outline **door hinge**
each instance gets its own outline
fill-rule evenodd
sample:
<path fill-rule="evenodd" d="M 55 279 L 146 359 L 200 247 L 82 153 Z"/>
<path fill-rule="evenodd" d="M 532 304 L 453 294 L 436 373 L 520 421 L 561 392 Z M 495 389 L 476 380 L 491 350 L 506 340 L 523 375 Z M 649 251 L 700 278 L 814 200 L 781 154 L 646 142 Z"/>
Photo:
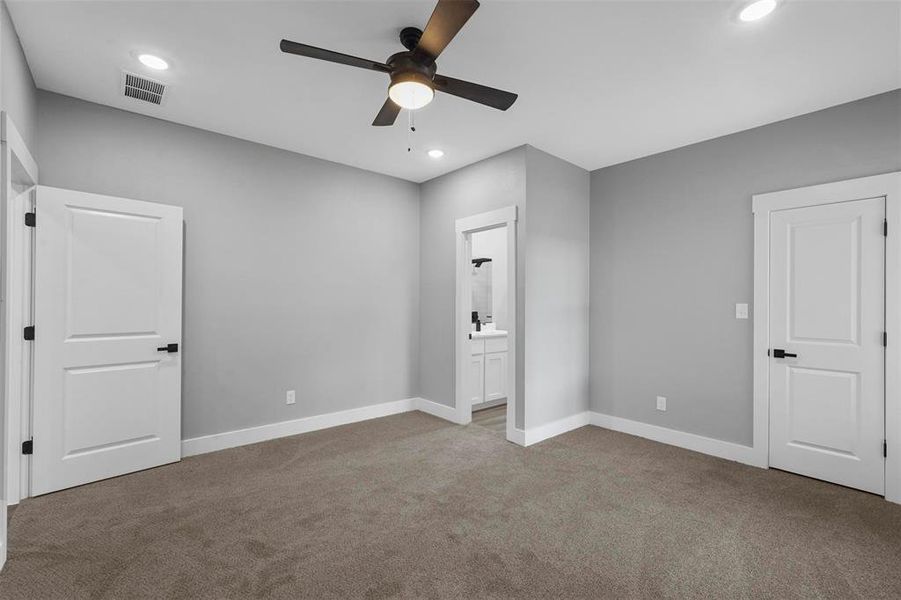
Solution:
<path fill-rule="evenodd" d="M 27 341 L 33 341 L 35 338 L 35 326 L 31 325 L 33 326 L 28 326 L 24 328 L 24 339 Z"/>
<path fill-rule="evenodd" d="M 885 330 L 883 333 L 883 346 L 886 347 L 887 347 L 887 333 Z"/>
<path fill-rule="evenodd" d="M 22 455 L 33 455 L 33 439 L 29 439 L 29 440 L 22 442 Z"/>
<path fill-rule="evenodd" d="M 886 218 L 884 221 L 884 227 L 883 232 L 885 237 L 889 236 L 888 235 L 888 222 Z"/>
<path fill-rule="evenodd" d="M 29 227 L 36 227 L 36 212 L 25 212 L 25 225 Z"/>
<path fill-rule="evenodd" d="M 887 457 L 887 442 L 885 439 L 883 442 L 883 456 L 886 457 Z"/>

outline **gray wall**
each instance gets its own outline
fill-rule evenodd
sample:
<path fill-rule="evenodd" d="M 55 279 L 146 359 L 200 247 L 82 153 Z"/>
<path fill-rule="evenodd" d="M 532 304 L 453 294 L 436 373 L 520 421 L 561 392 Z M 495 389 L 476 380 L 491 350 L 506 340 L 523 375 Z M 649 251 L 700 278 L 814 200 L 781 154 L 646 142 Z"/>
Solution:
<path fill-rule="evenodd" d="M 38 92 L 38 155 L 42 184 L 183 206 L 186 232 L 185 255 L 183 434 L 185 438 L 418 396 L 419 357 L 419 190 L 416 184 L 46 92 Z M 285 405 L 285 391 L 297 389 L 297 405 Z"/>
<path fill-rule="evenodd" d="M 517 382 L 517 429 L 532 428 L 588 409 L 589 191 L 589 172 L 529 146 L 523 146 L 421 184 L 421 359 L 420 392 L 424 398 L 454 407 L 455 219 L 511 205 L 518 206 L 517 239 L 517 337 L 516 360 Z"/>
<path fill-rule="evenodd" d="M 527 203 L 529 215 L 526 231 L 525 322 L 526 326 L 524 375 L 526 404 L 525 428 L 529 429 L 589 410 L 589 172 L 530 146 L 526 150 Z"/>
<path fill-rule="evenodd" d="M 901 91 L 896 91 L 592 172 L 591 181 L 591 406 L 596 411 L 747 445 L 752 443 L 752 321 L 734 319 L 734 303 L 752 301 L 753 279 L 751 194 L 792 188 L 888 172 L 901 169 Z M 655 411 L 655 395 L 668 397 L 668 412 Z"/>
<path fill-rule="evenodd" d="M 456 219 L 511 205 L 518 206 L 517 251 L 517 357 L 520 363 L 523 355 L 524 332 L 523 321 L 525 304 L 523 294 L 525 249 L 524 242 L 526 166 L 526 147 L 519 147 L 421 184 L 420 257 L 421 300 L 420 311 L 421 358 L 420 365 L 420 395 L 428 400 L 455 407 L 454 339 L 456 290 L 455 285 L 456 256 L 455 235 Z M 517 399 L 517 427 L 523 427 L 522 393 Z M 523 390 L 521 363 L 517 370 L 517 390 Z"/>
<path fill-rule="evenodd" d="M 36 107 L 36 88 L 5 2 L 0 2 L 0 102 L 2 109 L 8 113 L 32 153 L 35 153 Z"/>

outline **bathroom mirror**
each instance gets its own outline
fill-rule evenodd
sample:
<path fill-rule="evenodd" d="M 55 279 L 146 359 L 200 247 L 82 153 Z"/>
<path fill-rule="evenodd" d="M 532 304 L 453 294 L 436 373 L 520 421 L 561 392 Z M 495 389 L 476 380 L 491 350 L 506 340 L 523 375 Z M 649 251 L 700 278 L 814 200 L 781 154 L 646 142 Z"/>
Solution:
<path fill-rule="evenodd" d="M 492 259 L 488 258 L 472 258 L 472 311 L 478 315 L 478 319 L 482 324 L 492 322 Z"/>

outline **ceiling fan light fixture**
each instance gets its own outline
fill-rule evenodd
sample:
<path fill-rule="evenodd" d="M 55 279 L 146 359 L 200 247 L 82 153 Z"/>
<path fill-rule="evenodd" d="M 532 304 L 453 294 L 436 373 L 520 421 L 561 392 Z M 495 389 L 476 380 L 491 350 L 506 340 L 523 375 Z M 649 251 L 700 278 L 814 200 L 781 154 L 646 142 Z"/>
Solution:
<path fill-rule="evenodd" d="M 400 73 L 392 77 L 392 82 L 387 93 L 392 101 L 403 109 L 414 110 L 424 107 L 432 101 L 434 93 L 430 80 L 424 75 L 414 72 Z"/>

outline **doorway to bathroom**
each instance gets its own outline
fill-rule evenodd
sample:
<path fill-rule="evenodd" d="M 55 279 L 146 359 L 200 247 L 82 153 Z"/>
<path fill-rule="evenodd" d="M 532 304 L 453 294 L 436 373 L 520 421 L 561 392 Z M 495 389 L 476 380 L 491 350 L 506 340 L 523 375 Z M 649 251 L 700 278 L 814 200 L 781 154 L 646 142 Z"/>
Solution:
<path fill-rule="evenodd" d="M 487 429 L 514 442 L 521 443 L 516 417 L 519 408 L 516 401 L 516 283 L 515 206 L 457 220 L 457 276 L 456 405 L 458 421 Z"/>
<path fill-rule="evenodd" d="M 472 233 L 470 237 L 471 253 L 471 367 L 469 382 L 471 391 L 472 423 L 505 436 L 506 430 L 506 374 L 509 367 L 508 358 L 506 300 L 507 276 L 506 225 Z"/>

